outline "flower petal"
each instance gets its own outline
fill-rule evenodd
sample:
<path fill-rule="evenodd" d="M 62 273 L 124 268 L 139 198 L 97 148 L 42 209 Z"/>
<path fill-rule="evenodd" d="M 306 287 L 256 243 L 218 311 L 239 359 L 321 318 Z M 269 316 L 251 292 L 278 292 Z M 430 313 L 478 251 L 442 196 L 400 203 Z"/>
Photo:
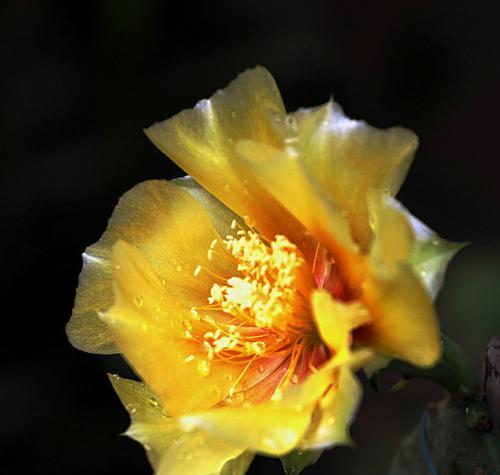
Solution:
<path fill-rule="evenodd" d="M 415 234 L 406 214 L 403 210 L 393 204 L 394 200 L 390 199 L 383 191 L 371 189 L 368 194 L 367 199 L 369 212 L 370 224 L 373 231 L 373 241 L 370 251 L 370 262 L 373 268 L 379 273 L 392 273 L 399 262 L 409 262 L 415 245 Z"/>
<path fill-rule="evenodd" d="M 214 405 L 223 398 L 241 371 L 240 367 L 222 362 L 212 366 L 209 373 L 200 370 L 198 365 L 204 361 L 205 354 L 198 355 L 201 349 L 199 344 L 185 337 L 186 323 L 192 321 L 188 302 L 184 302 L 181 293 L 184 289 L 179 285 L 179 294 L 165 287 L 161 279 L 138 250 L 123 241 L 119 241 L 113 248 L 112 258 L 115 287 L 115 304 L 101 317 L 111 326 L 119 349 L 141 377 L 161 399 L 167 411 L 173 415 L 195 410 L 201 410 Z"/>
<path fill-rule="evenodd" d="M 157 475 L 243 475 L 250 464 L 253 456 L 244 452 L 244 448 L 223 441 L 209 434 L 198 431 L 187 433 L 180 428 L 176 421 L 164 413 L 159 399 L 144 384 L 112 375 L 110 381 L 130 415 L 131 419 L 131 424 L 126 434 L 144 446 L 151 464 L 155 469 Z"/>
<path fill-rule="evenodd" d="M 243 138 L 260 141 L 280 147 L 283 140 L 282 126 L 285 122 L 286 113 L 279 91 L 270 73 L 261 66 L 241 74 L 223 90 L 217 91 L 210 99 L 201 101 L 192 109 L 185 110 L 166 121 L 154 124 L 145 131 L 150 140 L 164 153 L 212 194 L 241 217 L 247 216 L 256 222 L 259 231 L 271 239 L 277 234 L 284 234 L 292 239 L 296 225 L 279 204 L 248 174 L 241 176 L 233 166 L 235 156 L 234 145 Z"/>
<path fill-rule="evenodd" d="M 159 180 L 152 180 L 139 184 L 122 196 L 113 213 L 106 230 L 98 242 L 88 248 L 84 254 L 84 266 L 80 277 L 73 314 L 67 326 L 67 333 L 72 344 L 81 350 L 98 353 L 112 353 L 117 351 L 109 327 L 98 318 L 98 313 L 107 310 L 113 303 L 112 275 L 110 262 L 112 245 L 121 238 L 139 248 L 166 282 L 168 287 L 184 301 L 202 296 L 204 300 L 211 285 L 205 274 L 196 279 L 192 275 L 196 267 L 207 263 L 206 253 L 212 240 L 219 237 L 213 227 L 221 229 L 230 225 L 234 215 L 221 205 L 217 212 L 212 211 L 212 224 L 203 207 L 184 190 L 174 184 Z M 221 273 L 224 269 L 219 268 L 213 270 Z M 212 202 L 211 209 L 215 210 L 216 204 Z"/>
<path fill-rule="evenodd" d="M 399 263 L 391 274 L 380 274 L 372 270 L 365 284 L 361 300 L 369 310 L 372 317 L 371 324 L 360 328 L 355 331 L 355 337 L 366 344 L 372 346 L 384 355 L 399 358 L 418 366 L 431 366 L 436 363 L 440 356 L 439 331 L 436 314 L 430 296 L 421 281 L 409 264 Z"/>
<path fill-rule="evenodd" d="M 361 398 L 361 386 L 352 372 L 361 364 L 366 365 L 374 356 L 366 350 L 351 355 L 352 329 L 368 323 L 370 319 L 368 312 L 359 302 L 347 303 L 336 301 L 327 291 L 317 290 L 312 295 L 311 299 L 314 319 L 322 340 L 330 348 L 336 359 L 350 361 L 350 365 L 343 365 L 339 367 L 333 378 L 333 385 L 321 399 L 313 417 L 313 424 L 299 446 L 305 449 L 314 449 L 323 448 L 334 445 L 349 443 L 349 428 Z"/>
<path fill-rule="evenodd" d="M 371 353 L 364 351 L 358 353 L 352 357 L 332 359 L 315 373 L 311 375 L 302 383 L 286 392 L 281 400 L 272 400 L 257 405 L 246 403 L 233 407 L 225 407 L 217 408 L 204 412 L 191 414 L 181 417 L 180 421 L 182 426 L 187 429 L 202 429 L 220 437 L 246 446 L 250 451 L 276 455 L 283 455 L 298 446 L 311 427 L 313 416 L 323 395 L 334 382 L 335 374 L 341 366 L 351 366 L 357 367 L 371 357 Z"/>
<path fill-rule="evenodd" d="M 268 145 L 247 140 L 241 140 L 236 147 L 243 166 L 247 167 L 270 192 L 302 223 L 309 232 L 328 248 L 331 254 L 338 263 L 344 279 L 353 287 L 358 286 L 364 276 L 364 260 L 358 253 L 357 247 L 351 239 L 348 224 L 342 211 L 335 202 L 325 195 L 314 179 L 302 166 L 302 161 L 285 151 L 279 150 Z"/>
<path fill-rule="evenodd" d="M 316 290 L 312 293 L 311 300 L 313 314 L 317 329 L 322 340 L 336 355 L 343 354 L 350 351 L 350 347 L 352 338 L 351 333 L 352 329 L 367 323 L 370 321 L 370 315 L 360 302 L 347 303 L 335 300 L 333 298 L 329 292 L 322 290 Z"/>
<path fill-rule="evenodd" d="M 184 176 L 184 177 L 173 179 L 170 182 L 185 190 L 202 205 L 204 210 L 210 218 L 213 226 L 221 237 L 225 239 L 227 235 L 235 233 L 231 226 L 232 222 L 236 221 L 242 228 L 246 227 L 245 223 L 238 215 L 233 212 L 214 196 L 205 189 L 190 176 Z"/>
<path fill-rule="evenodd" d="M 370 126 L 363 121 L 353 120 L 345 116 L 340 106 L 331 100 L 323 106 L 307 109 L 299 109 L 293 116 L 298 122 L 298 142 L 295 146 L 299 149 L 301 158 L 307 169 L 335 201 L 346 211 L 354 239 L 363 249 L 370 243 L 371 231 L 369 225 L 366 198 L 367 191 L 371 188 L 385 190 L 393 196 L 397 193 L 406 175 L 419 141 L 412 131 L 398 127 L 382 130 Z"/>
<path fill-rule="evenodd" d="M 349 433 L 349 428 L 353 420 L 359 406 L 362 395 L 362 390 L 361 385 L 349 367 L 342 367 L 339 371 L 337 379 L 335 384 L 322 399 L 319 407 L 317 428 L 301 442 L 301 448 L 314 449 L 330 447 L 336 445 L 349 444 L 351 440 Z"/>

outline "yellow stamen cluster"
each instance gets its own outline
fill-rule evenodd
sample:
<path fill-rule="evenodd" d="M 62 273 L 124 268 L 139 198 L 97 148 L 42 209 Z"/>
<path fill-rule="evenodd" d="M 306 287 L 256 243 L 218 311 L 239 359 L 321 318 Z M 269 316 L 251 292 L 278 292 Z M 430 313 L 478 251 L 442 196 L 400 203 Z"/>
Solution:
<path fill-rule="evenodd" d="M 293 313 L 296 294 L 295 286 L 293 285 L 296 271 L 303 262 L 297 251 L 296 246 L 283 236 L 279 235 L 267 245 L 254 231 L 239 231 L 240 237 L 228 236 L 224 243 L 226 248 L 238 262 L 237 270 L 242 273 L 242 277 L 233 277 L 227 280 L 227 285 L 213 284 L 208 303 L 218 304 L 223 311 L 260 328 L 273 328 L 284 331 L 286 327 L 287 316 Z"/>

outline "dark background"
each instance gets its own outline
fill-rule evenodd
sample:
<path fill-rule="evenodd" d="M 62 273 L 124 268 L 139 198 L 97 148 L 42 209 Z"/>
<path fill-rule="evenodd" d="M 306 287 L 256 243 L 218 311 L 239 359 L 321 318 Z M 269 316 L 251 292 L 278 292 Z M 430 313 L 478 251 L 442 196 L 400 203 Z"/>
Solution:
<path fill-rule="evenodd" d="M 84 248 L 98 239 L 119 196 L 135 184 L 149 178 L 170 178 L 182 174 L 146 138 L 141 129 L 192 105 L 224 85 L 243 69 L 259 63 L 269 68 L 278 81 L 288 109 L 323 103 L 332 93 L 351 117 L 364 119 L 376 126 L 404 125 L 419 133 L 421 146 L 400 197 L 412 211 L 448 239 L 473 242 L 451 265 L 447 285 L 438 302 L 443 328 L 469 351 L 479 370 L 486 341 L 500 332 L 499 105 L 499 1 L 464 2 L 406 1 L 381 2 L 293 1 L 279 0 L 174 2 L 110 0 L 81 2 L 3 1 L 0 8 L 0 75 L 1 261 L 2 308 L 0 390 L 0 470 L 2 474 L 138 474 L 151 472 L 140 445 L 117 435 L 126 429 L 128 419 L 105 377 L 106 370 L 128 375 L 120 358 L 89 355 L 73 349 L 67 342 L 63 328 L 70 315 Z M 358 447 L 335 449 L 324 456 L 310 473 L 383 475 L 402 438 L 416 423 L 427 402 L 442 397 L 441 391 L 428 383 L 413 382 L 400 392 L 377 395 L 369 390 L 352 431 Z M 251 473 L 280 473 L 279 462 L 259 458 Z"/>

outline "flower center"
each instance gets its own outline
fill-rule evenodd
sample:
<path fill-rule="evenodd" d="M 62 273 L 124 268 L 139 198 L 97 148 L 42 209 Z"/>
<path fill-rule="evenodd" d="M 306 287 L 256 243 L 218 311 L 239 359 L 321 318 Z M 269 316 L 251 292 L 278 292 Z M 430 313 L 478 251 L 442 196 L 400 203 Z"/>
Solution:
<path fill-rule="evenodd" d="M 197 343 L 204 353 L 198 364 L 198 370 L 205 375 L 209 373 L 212 362 L 219 361 L 241 365 L 242 371 L 232 386 L 229 396 L 255 362 L 260 372 L 266 362 L 288 359 L 288 367 L 283 382 L 297 382 L 298 376 L 295 372 L 302 365 L 311 365 L 311 361 L 302 362 L 304 354 L 312 354 L 310 350 L 317 344 L 316 330 L 310 316 L 308 294 L 312 277 L 298 248 L 284 236 L 278 235 L 270 242 L 255 231 L 241 228 L 234 220 L 231 227 L 235 235 L 228 235 L 225 240 L 213 240 L 207 255 L 210 261 L 222 253 L 228 254 L 235 261 L 237 274 L 225 279 L 198 265 L 195 271 L 195 277 L 204 270 L 223 282 L 213 283 L 208 298 L 208 306 L 192 307 L 191 312 L 196 324 L 185 321 L 185 337 Z M 189 355 L 189 361 L 194 360 L 194 355 Z"/>

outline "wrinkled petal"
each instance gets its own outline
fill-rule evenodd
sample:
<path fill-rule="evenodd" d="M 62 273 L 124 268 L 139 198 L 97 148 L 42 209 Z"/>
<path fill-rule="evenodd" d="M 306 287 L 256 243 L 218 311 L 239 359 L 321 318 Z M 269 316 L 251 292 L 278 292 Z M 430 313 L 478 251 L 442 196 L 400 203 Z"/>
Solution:
<path fill-rule="evenodd" d="M 161 399 L 166 410 L 172 415 L 208 408 L 217 403 L 229 389 L 241 371 L 238 366 L 220 362 L 212 367 L 208 373 L 199 370 L 199 366 L 204 360 L 205 355 L 195 353 L 200 350 L 198 344 L 185 337 L 185 323 L 190 321 L 190 305 L 183 303 L 179 295 L 166 289 L 160 276 L 137 249 L 120 240 L 113 248 L 112 261 L 115 286 L 115 304 L 101 317 L 112 328 L 118 347 L 144 381 Z"/>
<path fill-rule="evenodd" d="M 363 277 L 364 269 L 364 262 L 350 236 L 349 226 L 341 209 L 326 195 L 322 191 L 315 181 L 302 166 L 302 162 L 286 151 L 281 151 L 268 145 L 247 140 L 243 140 L 237 144 L 237 152 L 244 166 L 248 168 L 269 191 L 299 220 L 312 235 L 325 245 L 338 263 L 344 278 L 354 287 L 359 284 Z"/>
<path fill-rule="evenodd" d="M 325 105 L 314 108 L 298 110 L 293 116 L 298 122 L 298 143 L 293 145 L 299 150 L 301 159 L 308 170 L 327 192 L 346 212 L 354 240 L 364 248 L 369 244 L 371 235 L 366 199 L 367 191 L 372 188 L 385 191 L 394 196 L 398 191 L 406 175 L 419 141 L 412 131 L 398 127 L 382 130 L 370 126 L 363 121 L 353 120 L 345 116 L 340 106 L 331 100 Z"/>
<path fill-rule="evenodd" d="M 240 175 L 234 167 L 235 155 L 234 147 L 239 140 L 248 139 L 260 141 L 280 147 L 283 141 L 283 133 L 282 128 L 285 123 L 286 113 L 279 91 L 274 80 L 267 70 L 258 66 L 241 74 L 224 89 L 216 92 L 210 99 L 201 101 L 192 109 L 188 109 L 165 121 L 153 125 L 146 130 L 146 134 L 157 147 L 212 194 L 241 217 L 247 216 L 256 222 L 260 232 L 271 238 L 278 234 L 284 234 L 293 240 L 297 227 L 294 221 L 273 198 L 257 182 L 252 175 Z"/>
<path fill-rule="evenodd" d="M 439 331 L 436 314 L 429 294 L 419 278 L 408 264 L 400 263 L 390 275 L 380 275 L 372 271 L 365 284 L 361 300 L 370 312 L 373 321 L 368 325 L 355 330 L 355 336 L 361 341 L 375 348 L 381 353 L 387 356 L 403 359 L 417 366 L 431 366 L 436 363 L 440 356 Z"/>
<path fill-rule="evenodd" d="M 180 428 L 176 421 L 163 412 L 161 401 L 144 384 L 113 375 L 109 377 L 114 388 L 131 417 L 131 424 L 126 434 L 143 445 L 151 464 L 159 475 L 243 475 L 248 467 L 253 457 L 242 448 L 221 440 L 209 434 L 198 431 L 187 433 Z"/>
<path fill-rule="evenodd" d="M 189 301 L 196 297 L 205 299 L 212 281 L 204 274 L 195 280 L 192 273 L 196 267 L 207 263 L 206 253 L 212 240 L 219 237 L 213 227 L 228 228 L 234 215 L 224 207 L 211 202 L 212 222 L 218 222 L 213 226 L 203 207 L 184 190 L 167 181 L 151 180 L 138 185 L 123 195 L 116 207 L 105 231 L 99 241 L 84 252 L 84 266 L 80 277 L 73 314 L 67 326 L 68 337 L 74 346 L 85 351 L 100 353 L 112 353 L 117 351 L 109 327 L 98 318 L 98 313 L 106 310 L 114 303 L 111 266 L 111 248 L 117 240 L 123 239 L 141 250 L 166 283 L 166 291 L 171 291 L 182 301 Z M 225 269 L 213 269 L 221 273 Z"/>

